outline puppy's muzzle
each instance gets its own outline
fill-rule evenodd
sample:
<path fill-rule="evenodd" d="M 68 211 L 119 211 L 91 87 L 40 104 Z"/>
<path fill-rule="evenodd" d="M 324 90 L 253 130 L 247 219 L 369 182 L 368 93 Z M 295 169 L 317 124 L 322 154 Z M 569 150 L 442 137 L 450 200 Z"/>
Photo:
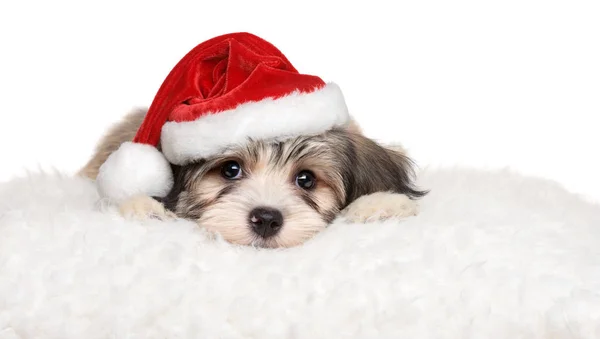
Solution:
<path fill-rule="evenodd" d="M 279 210 L 267 207 L 259 207 L 254 209 L 250 212 L 249 219 L 249 223 L 251 227 L 255 233 L 263 238 L 268 238 L 278 233 L 282 227 L 284 222 L 282 213 Z"/>

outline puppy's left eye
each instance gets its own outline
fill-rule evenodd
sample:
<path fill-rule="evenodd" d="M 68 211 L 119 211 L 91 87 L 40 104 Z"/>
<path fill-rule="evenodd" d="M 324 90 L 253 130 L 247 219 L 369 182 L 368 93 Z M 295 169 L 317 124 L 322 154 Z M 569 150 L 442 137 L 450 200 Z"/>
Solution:
<path fill-rule="evenodd" d="M 299 172 L 296 177 L 295 180 L 296 185 L 301 188 L 306 190 L 314 188 L 314 187 L 316 183 L 316 179 L 313 173 L 309 171 L 305 170 Z"/>
<path fill-rule="evenodd" d="M 231 180 L 239 179 L 242 175 L 242 168 L 240 164 L 238 162 L 234 161 L 227 161 L 221 168 L 221 173 L 224 178 Z"/>

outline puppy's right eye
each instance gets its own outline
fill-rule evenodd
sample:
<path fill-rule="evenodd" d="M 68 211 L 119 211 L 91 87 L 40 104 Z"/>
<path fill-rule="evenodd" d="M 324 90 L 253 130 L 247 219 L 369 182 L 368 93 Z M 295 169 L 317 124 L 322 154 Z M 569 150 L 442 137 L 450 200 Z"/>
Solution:
<path fill-rule="evenodd" d="M 316 183 L 316 179 L 313 173 L 309 171 L 305 170 L 303 170 L 297 174 L 295 181 L 296 185 L 301 188 L 307 190 L 313 189 Z"/>
<path fill-rule="evenodd" d="M 234 161 L 227 161 L 221 168 L 221 173 L 224 178 L 231 180 L 239 179 L 242 175 L 242 168 L 238 162 Z"/>

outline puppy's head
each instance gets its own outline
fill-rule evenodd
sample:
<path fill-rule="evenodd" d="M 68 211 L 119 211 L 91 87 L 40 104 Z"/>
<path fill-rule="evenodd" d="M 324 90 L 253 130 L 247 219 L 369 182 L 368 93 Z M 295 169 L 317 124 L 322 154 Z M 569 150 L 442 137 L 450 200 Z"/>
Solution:
<path fill-rule="evenodd" d="M 412 168 L 410 160 L 400 153 L 383 148 L 364 136 L 346 129 L 336 129 L 317 136 L 299 137 L 282 141 L 271 141 L 249 140 L 246 144 L 228 148 L 219 156 L 182 166 L 174 166 L 175 184 L 169 195 L 161 201 L 181 218 L 196 220 L 202 227 L 220 234 L 224 239 L 233 243 L 266 247 L 288 247 L 301 244 L 332 222 L 343 208 L 362 195 L 380 191 L 402 193 L 414 198 L 422 196 L 424 192 L 418 191 L 412 187 Z"/>

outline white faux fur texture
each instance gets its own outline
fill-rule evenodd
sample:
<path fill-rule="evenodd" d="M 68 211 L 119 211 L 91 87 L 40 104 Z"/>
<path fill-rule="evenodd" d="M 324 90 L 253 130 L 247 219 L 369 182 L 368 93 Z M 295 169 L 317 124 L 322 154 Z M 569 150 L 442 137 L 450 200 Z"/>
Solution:
<path fill-rule="evenodd" d="M 37 174 L 0 185 L 0 339 L 9 338 L 325 338 L 400 338 L 473 339 L 600 338 L 600 206 L 587 203 L 552 183 L 503 172 L 483 172 L 464 170 L 432 170 L 421 173 L 420 184 L 433 192 L 421 202 L 420 215 L 400 222 L 393 220 L 368 224 L 346 224 L 340 220 L 303 246 L 285 250 L 261 250 L 235 246 L 209 238 L 191 222 L 124 221 L 110 205 L 106 213 L 99 212 L 98 197 L 93 184 L 82 179 Z"/>
<path fill-rule="evenodd" d="M 239 105 L 235 109 L 204 116 L 194 122 L 168 122 L 162 127 L 161 138 L 162 151 L 171 163 L 182 165 L 192 160 L 219 154 L 228 146 L 245 143 L 248 138 L 259 139 L 283 139 L 296 136 L 319 134 L 333 127 L 345 125 L 350 118 L 343 94 L 338 85 L 334 83 L 329 83 L 322 88 L 310 93 L 302 93 L 296 92 L 277 99 L 267 99 L 256 102 L 251 102 Z"/>
<path fill-rule="evenodd" d="M 100 168 L 97 178 L 97 187 L 101 197 L 109 199 L 116 202 L 121 202 L 135 195 L 140 194 L 162 197 L 166 196 L 172 187 L 174 180 L 171 166 L 161 152 L 153 146 L 138 143 L 126 142 L 120 146 L 118 150 L 111 154 Z"/>

